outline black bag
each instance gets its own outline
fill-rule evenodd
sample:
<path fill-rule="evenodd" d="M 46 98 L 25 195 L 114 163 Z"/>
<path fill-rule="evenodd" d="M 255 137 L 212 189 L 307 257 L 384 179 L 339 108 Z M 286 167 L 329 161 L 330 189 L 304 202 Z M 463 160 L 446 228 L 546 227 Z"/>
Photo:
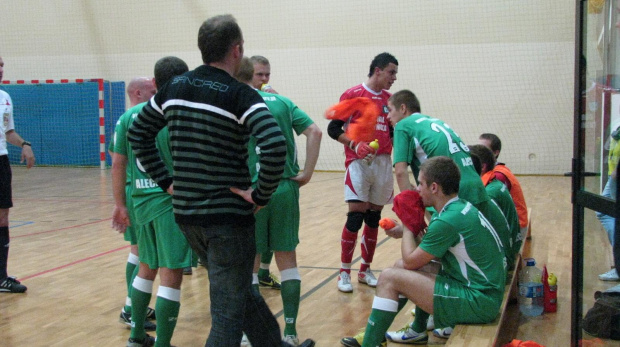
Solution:
<path fill-rule="evenodd" d="M 620 340 L 620 292 L 603 292 L 597 291 L 594 295 L 596 300 L 593 307 L 588 311 L 583 321 L 583 330 L 590 335 L 601 338 Z"/>

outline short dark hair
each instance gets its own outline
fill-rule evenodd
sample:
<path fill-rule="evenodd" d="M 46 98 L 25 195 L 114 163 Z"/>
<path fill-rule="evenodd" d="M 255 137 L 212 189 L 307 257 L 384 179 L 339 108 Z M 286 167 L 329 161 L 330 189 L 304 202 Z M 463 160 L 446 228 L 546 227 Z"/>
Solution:
<path fill-rule="evenodd" d="M 241 63 L 239 69 L 236 74 L 235 77 L 239 82 L 248 84 L 252 80 L 254 72 L 254 69 L 253 64 L 250 58 L 244 56 L 241 61 Z"/>
<path fill-rule="evenodd" d="M 241 30 L 235 19 L 232 15 L 228 14 L 211 17 L 202 23 L 198 33 L 198 46 L 201 52 L 203 62 L 206 64 L 223 61 L 230 48 L 236 44 L 241 43 L 243 38 Z"/>
<path fill-rule="evenodd" d="M 382 53 L 378 54 L 380 55 L 375 56 L 371 63 L 369 71 L 368 77 L 371 77 L 374 73 L 375 68 L 377 67 L 381 69 L 383 69 L 389 65 L 391 63 L 398 66 L 398 62 L 396 58 L 392 55 L 389 53 L 386 52 Z"/>
<path fill-rule="evenodd" d="M 490 133 L 482 133 L 479 138 L 485 140 L 490 141 L 491 150 L 494 152 L 496 151 L 501 152 L 501 141 L 497 135 Z"/>
<path fill-rule="evenodd" d="M 162 58 L 157 61 L 154 67 L 155 84 L 158 89 L 168 82 L 172 77 L 183 74 L 189 70 L 188 65 L 181 59 L 177 57 L 173 56 L 168 56 Z"/>
<path fill-rule="evenodd" d="M 474 168 L 478 175 L 482 175 L 482 166 L 480 158 L 476 155 L 470 152 L 470 155 Z"/>
<path fill-rule="evenodd" d="M 474 154 L 479 159 L 482 166 L 486 165 L 487 171 L 491 171 L 495 166 L 496 160 L 492 150 L 485 146 L 480 144 L 469 146 L 470 153 L 473 158 Z"/>
<path fill-rule="evenodd" d="M 270 65 L 270 63 L 268 59 L 266 57 L 258 55 L 253 55 L 255 56 L 250 57 L 252 64 L 256 64 L 258 63 L 264 65 Z"/>
<path fill-rule="evenodd" d="M 433 157 L 425 161 L 420 167 L 420 172 L 424 172 L 425 177 L 428 185 L 436 183 L 441 187 L 444 194 L 447 195 L 458 194 L 460 181 L 460 171 L 457 165 L 451 158 L 444 156 L 436 156 L 438 157 Z"/>
<path fill-rule="evenodd" d="M 418 99 L 414 93 L 409 90 L 402 90 L 393 94 L 389 99 L 393 106 L 397 108 L 404 104 L 409 111 L 413 113 L 421 112 L 421 108 L 420 103 Z"/>

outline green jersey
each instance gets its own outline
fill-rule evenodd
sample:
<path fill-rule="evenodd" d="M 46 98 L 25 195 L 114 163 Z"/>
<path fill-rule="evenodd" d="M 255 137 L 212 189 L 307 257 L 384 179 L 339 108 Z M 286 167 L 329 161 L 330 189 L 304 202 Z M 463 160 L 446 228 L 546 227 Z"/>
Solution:
<path fill-rule="evenodd" d="M 137 106 L 126 111 L 117 121 L 113 138 L 109 145 L 108 151 L 122 155 L 126 157 L 131 153 L 131 149 L 127 143 L 126 136 L 126 129 L 125 124 L 122 124 L 124 119 L 130 119 L 134 117 L 136 113 L 142 108 L 140 107 L 136 109 Z M 131 171 L 131 165 L 127 165 L 126 170 L 126 182 L 125 187 L 126 205 L 132 226 L 136 226 L 136 218 L 135 216 L 132 198 Z"/>
<path fill-rule="evenodd" d="M 293 131 L 298 135 L 314 123 L 309 116 L 289 99 L 281 95 L 258 91 L 262 97 L 270 111 L 273 115 L 281 130 L 285 139 L 286 145 L 286 162 L 282 179 L 293 177 L 299 174 L 299 166 L 297 160 L 297 151 Z M 249 154 L 248 164 L 253 184 L 257 181 L 260 169 L 259 164 L 260 149 L 257 145 L 256 138 L 251 137 L 248 144 Z"/>
<path fill-rule="evenodd" d="M 520 248 L 522 242 L 518 215 L 516 209 L 514 202 L 506 186 L 500 180 L 492 180 L 485 188 L 490 198 L 497 203 L 504 215 L 509 225 L 511 237 L 511 243 L 510 248 L 506 247 L 506 255 L 509 260 L 512 259 L 513 261 Z"/>
<path fill-rule="evenodd" d="M 459 188 L 459 197 L 468 201 L 475 205 L 488 199 L 481 179 L 475 170 L 468 148 L 451 128 L 442 121 L 419 113 L 415 113 L 397 122 L 394 130 L 393 149 L 393 163 L 406 162 L 412 169 L 414 176 L 417 180 L 420 165 L 429 158 L 439 156 L 447 156 L 454 160 L 460 170 L 461 178 Z"/>
<path fill-rule="evenodd" d="M 428 230 L 419 247 L 432 255 L 441 259 L 442 267 L 439 274 L 446 277 L 451 278 L 467 287 L 484 292 L 486 295 L 496 297 L 501 302 L 503 294 L 506 274 L 504 259 L 504 253 L 499 236 L 484 215 L 470 203 L 457 197 L 447 202 L 440 212 L 434 215 L 429 223 Z"/>
<path fill-rule="evenodd" d="M 133 204 L 136 221 L 139 225 L 146 224 L 154 218 L 167 211 L 172 209 L 172 196 L 160 188 L 150 177 L 145 171 L 133 152 L 127 139 L 127 131 L 129 127 L 146 103 L 142 103 L 131 108 L 120 117 L 116 127 L 115 136 L 115 152 L 121 154 L 126 155 L 128 160 L 128 180 L 130 183 L 131 199 Z M 166 126 L 157 135 L 156 142 L 159 152 L 169 171 L 172 172 L 172 158 L 168 138 L 168 131 Z"/>

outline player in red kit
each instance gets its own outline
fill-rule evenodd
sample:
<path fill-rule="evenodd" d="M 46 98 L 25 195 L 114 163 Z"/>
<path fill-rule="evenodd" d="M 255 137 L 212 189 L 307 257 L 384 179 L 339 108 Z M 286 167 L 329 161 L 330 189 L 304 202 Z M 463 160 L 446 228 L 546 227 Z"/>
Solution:
<path fill-rule="evenodd" d="M 341 267 L 338 279 L 338 289 L 343 292 L 352 292 L 351 277 L 351 264 L 357 240 L 357 233 L 365 223 L 361 240 L 362 262 L 357 280 L 372 287 L 376 286 L 377 280 L 370 269 L 377 241 L 378 226 L 383 206 L 392 202 L 393 196 L 393 179 L 391 158 L 392 146 L 390 124 L 387 118 L 388 111 L 387 102 L 391 94 L 387 92 L 395 81 L 398 70 L 398 62 L 395 57 L 388 53 L 381 53 L 375 57 L 371 63 L 367 81 L 349 89 L 342 94 L 340 101 L 364 96 L 375 102 L 380 111 L 377 120 L 375 135 L 380 147 L 376 150 L 370 146 L 368 142 L 354 142 L 345 132 L 347 125 L 361 116 L 356 112 L 352 114 L 347 121 L 333 120 L 328 125 L 328 135 L 345 146 L 345 200 L 349 206 L 346 222 L 342 231 L 341 244 Z"/>

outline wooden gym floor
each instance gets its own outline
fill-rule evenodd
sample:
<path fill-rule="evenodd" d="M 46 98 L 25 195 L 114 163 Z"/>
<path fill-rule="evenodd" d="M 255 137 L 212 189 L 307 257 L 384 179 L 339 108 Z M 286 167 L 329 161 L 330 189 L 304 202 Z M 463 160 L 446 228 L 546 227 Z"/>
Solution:
<path fill-rule="evenodd" d="M 9 347 L 28 346 L 124 346 L 130 331 L 117 320 L 126 295 L 124 268 L 129 249 L 123 237 L 110 228 L 112 205 L 110 170 L 101 171 L 97 168 L 60 168 L 36 167 L 30 170 L 13 167 L 13 191 L 14 207 L 10 211 L 11 243 L 8 274 L 16 276 L 29 288 L 27 294 L 0 294 L 0 345 Z M 350 294 L 340 293 L 336 287 L 336 278 L 340 263 L 340 234 L 345 220 L 346 206 L 343 201 L 342 173 L 318 172 L 308 185 L 301 190 L 301 243 L 298 248 L 298 261 L 302 282 L 302 296 L 298 321 L 298 330 L 301 340 L 310 337 L 317 341 L 317 346 L 339 346 L 341 337 L 353 335 L 366 324 L 375 289 L 357 283 L 353 275 L 354 292 Z M 558 277 L 558 312 L 528 319 L 520 317 L 513 321 L 520 340 L 532 340 L 547 346 L 570 346 L 571 215 L 570 179 L 558 176 L 521 176 L 520 180 L 529 206 L 533 208 L 532 225 L 532 239 L 526 247 L 525 255 L 535 257 L 539 265 L 546 264 Z M 203 346 L 210 326 L 208 285 L 204 268 L 198 267 L 191 276 L 184 276 L 180 315 L 172 343 L 178 346 Z M 588 211 L 586 217 L 584 312 L 593 304 L 593 292 L 618 284 L 598 281 L 597 275 L 608 270 L 612 264 L 609 243 L 593 212 Z M 400 241 L 391 239 L 380 232 L 377 249 L 372 267 L 376 275 L 400 257 Z M 282 326 L 282 305 L 278 290 L 260 289 Z M 400 329 L 410 318 L 411 303 L 397 317 L 391 329 Z M 431 337 L 429 345 L 443 344 L 445 340 Z M 354 257 L 354 268 L 359 268 L 359 246 Z M 395 217 L 389 205 L 382 215 Z M 271 270 L 278 274 L 274 261 Z M 606 341 L 608 346 L 620 344 Z"/>

